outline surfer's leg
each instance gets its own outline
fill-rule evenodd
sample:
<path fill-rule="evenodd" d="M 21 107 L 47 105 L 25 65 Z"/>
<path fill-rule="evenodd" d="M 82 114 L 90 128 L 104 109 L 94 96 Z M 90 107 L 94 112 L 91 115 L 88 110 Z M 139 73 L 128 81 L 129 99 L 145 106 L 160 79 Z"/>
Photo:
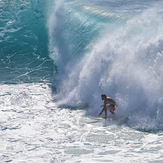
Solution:
<path fill-rule="evenodd" d="M 116 114 L 114 113 L 115 109 L 113 106 L 112 106 L 110 104 L 108 109 L 112 114 Z"/>
<path fill-rule="evenodd" d="M 105 106 L 105 119 L 107 119 L 107 108 Z"/>

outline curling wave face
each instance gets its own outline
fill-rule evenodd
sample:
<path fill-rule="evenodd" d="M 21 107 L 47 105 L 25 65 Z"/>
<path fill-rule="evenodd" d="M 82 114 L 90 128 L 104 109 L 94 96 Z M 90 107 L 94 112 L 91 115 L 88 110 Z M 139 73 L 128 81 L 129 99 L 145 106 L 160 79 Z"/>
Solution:
<path fill-rule="evenodd" d="M 162 3 L 151 7 L 135 14 L 120 12 L 114 12 L 108 9 L 102 9 L 91 4 L 78 1 L 64 1 L 56 3 L 54 13 L 53 13 L 49 22 L 50 45 L 51 57 L 54 61 L 59 72 L 55 78 L 54 85 L 56 88 L 56 94 L 54 94 L 54 98 L 58 100 L 58 105 L 64 105 L 74 107 L 83 107 L 87 105 L 91 106 L 92 114 L 96 115 L 99 110 L 101 103 L 100 95 L 103 93 L 115 99 L 119 106 L 117 110 L 118 115 L 130 117 L 128 123 L 135 128 L 162 129 L 163 122 L 162 118 L 163 96 L 162 92 L 163 87 L 162 83 L 163 77 L 163 67 L 162 63 L 163 57 L 163 27 L 163 20 L 161 7 Z"/>

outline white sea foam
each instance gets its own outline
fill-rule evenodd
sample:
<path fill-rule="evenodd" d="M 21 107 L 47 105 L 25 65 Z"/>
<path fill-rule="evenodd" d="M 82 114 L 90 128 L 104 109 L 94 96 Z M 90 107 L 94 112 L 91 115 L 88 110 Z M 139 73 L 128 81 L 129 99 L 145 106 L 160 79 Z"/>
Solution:
<path fill-rule="evenodd" d="M 93 162 L 91 163 L 100 162 L 117 162 L 121 161 L 130 162 L 146 162 L 162 161 L 161 155 L 163 148 L 162 140 L 163 136 L 162 132 L 155 133 L 151 133 L 135 130 L 128 126 L 126 122 L 127 120 L 114 119 L 106 120 L 95 120 L 85 117 L 85 110 L 72 110 L 64 108 L 57 108 L 50 95 L 51 89 L 45 84 L 20 84 L 18 85 L 0 85 L 1 92 L 0 95 L 0 104 L 1 108 L 0 115 L 0 144 L 1 142 L 0 151 L 0 158 L 1 162 L 29 162 L 34 163 L 39 161 L 40 163 L 47 162 L 52 163 L 69 162 L 73 163 L 78 162 Z"/>
<path fill-rule="evenodd" d="M 0 93 L 0 104 L 1 108 L 0 113 L 0 159 L 1 162 L 11 162 L 15 163 L 20 162 L 29 162 L 33 163 L 37 162 L 41 163 L 45 162 L 52 163 L 69 162 L 73 163 L 78 162 L 93 162 L 91 163 L 100 162 L 117 162 L 121 161 L 130 162 L 146 162 L 162 161 L 161 155 L 163 148 L 162 140 L 163 136 L 162 132 L 154 133 L 143 132 L 130 128 L 126 123 L 127 120 L 114 119 L 106 120 L 95 120 L 85 117 L 85 110 L 72 110 L 64 108 L 57 108 L 50 95 L 51 91 L 47 84 L 19 84 L 15 85 L 0 85 L 1 92 Z"/>

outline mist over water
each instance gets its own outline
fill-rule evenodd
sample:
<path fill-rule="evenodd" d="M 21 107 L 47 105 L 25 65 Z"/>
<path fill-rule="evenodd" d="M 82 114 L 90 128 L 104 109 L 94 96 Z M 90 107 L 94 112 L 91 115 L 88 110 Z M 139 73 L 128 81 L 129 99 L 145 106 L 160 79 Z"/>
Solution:
<path fill-rule="evenodd" d="M 55 6 L 54 14 L 51 16 L 50 27 L 50 45 L 51 55 L 58 69 L 58 73 L 55 79 L 54 85 L 57 89 L 57 94 L 54 95 L 54 99 L 60 100 L 57 104 L 74 107 L 83 107 L 89 105 L 91 108 L 92 117 L 98 114 L 102 102 L 99 96 L 103 93 L 115 99 L 118 102 L 117 115 L 130 118 L 128 124 L 135 128 L 148 129 L 162 129 L 162 111 L 163 103 L 162 99 L 163 95 L 162 91 L 163 71 L 163 67 L 162 63 L 163 59 L 163 22 L 162 11 L 160 5 L 155 5 L 136 14 L 113 12 L 110 10 L 103 10 L 88 3 L 81 3 L 77 5 L 73 2 L 69 1 L 65 2 L 63 1 Z"/>

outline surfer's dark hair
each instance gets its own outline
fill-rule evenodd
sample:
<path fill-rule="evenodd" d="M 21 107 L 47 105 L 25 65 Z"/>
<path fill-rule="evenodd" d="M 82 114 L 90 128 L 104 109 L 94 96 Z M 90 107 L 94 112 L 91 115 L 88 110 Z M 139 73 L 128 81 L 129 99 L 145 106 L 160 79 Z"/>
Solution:
<path fill-rule="evenodd" d="M 107 96 L 104 94 L 102 94 L 101 97 L 104 97 L 106 100 Z"/>

